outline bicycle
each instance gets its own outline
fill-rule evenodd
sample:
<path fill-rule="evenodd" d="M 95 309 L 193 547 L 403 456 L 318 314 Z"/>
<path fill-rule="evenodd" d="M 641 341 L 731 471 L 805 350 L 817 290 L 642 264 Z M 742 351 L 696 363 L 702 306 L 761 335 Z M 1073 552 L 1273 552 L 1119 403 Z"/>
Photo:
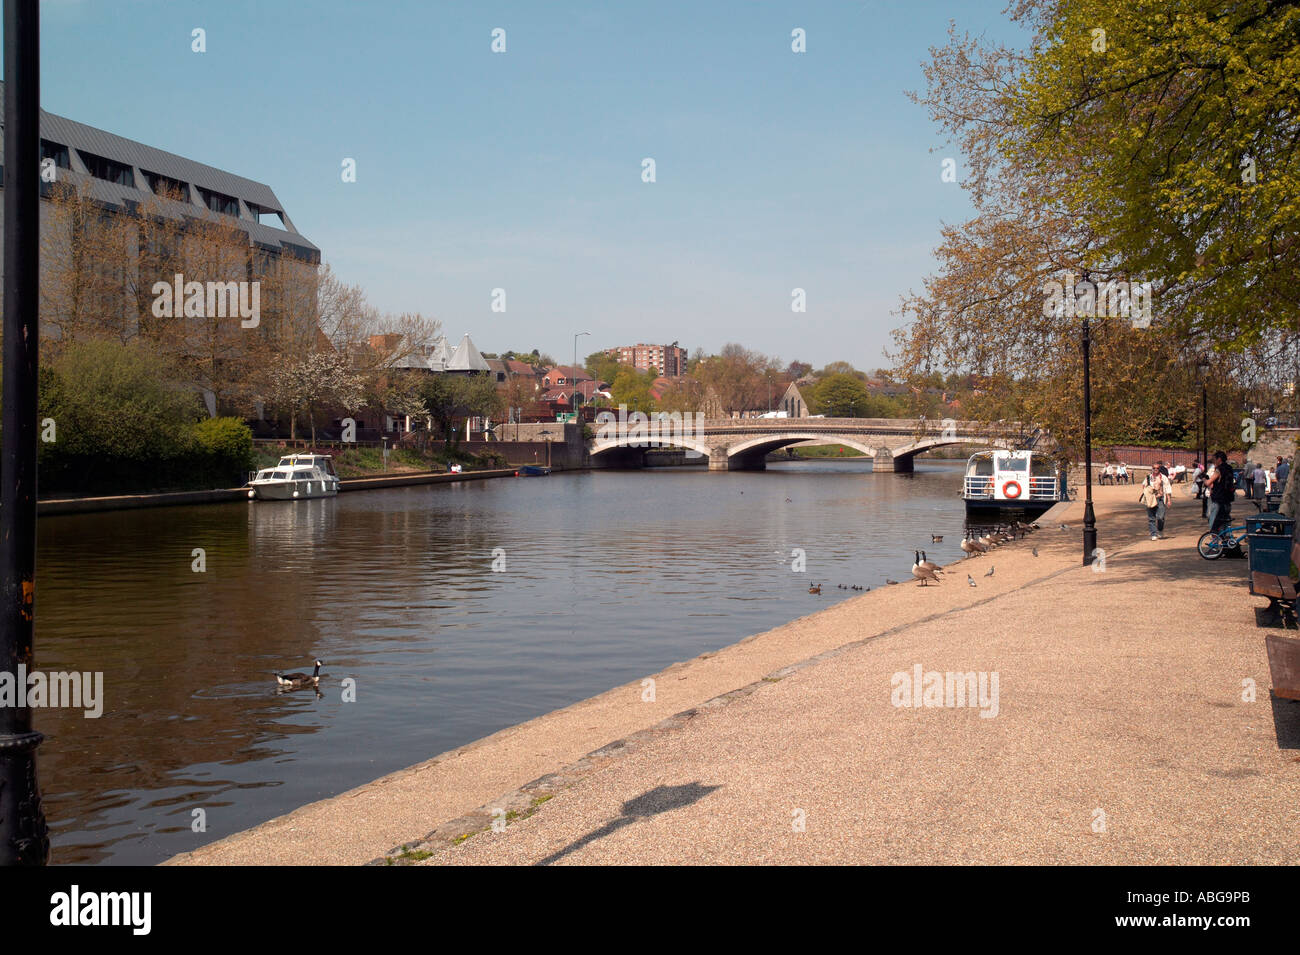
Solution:
<path fill-rule="evenodd" d="M 1225 527 L 1219 531 L 1211 531 L 1202 535 L 1198 541 L 1197 546 L 1198 553 L 1205 559 L 1210 560 L 1219 558 L 1226 550 L 1240 548 L 1241 544 L 1247 537 L 1247 525 L 1238 525 Z"/>

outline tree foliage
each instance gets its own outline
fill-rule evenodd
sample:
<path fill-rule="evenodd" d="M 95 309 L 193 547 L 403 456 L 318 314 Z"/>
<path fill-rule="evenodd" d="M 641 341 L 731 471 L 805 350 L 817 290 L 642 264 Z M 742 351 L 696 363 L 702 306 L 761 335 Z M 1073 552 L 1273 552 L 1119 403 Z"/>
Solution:
<path fill-rule="evenodd" d="M 1011 6 L 1012 17 L 1033 33 L 1024 50 L 952 33 L 926 67 L 927 93 L 915 97 L 966 154 L 965 184 L 977 207 L 973 220 L 943 229 L 936 273 L 902 303 L 907 325 L 895 333 L 894 367 L 912 383 L 936 371 L 974 373 L 978 389 L 963 408 L 971 417 L 1029 421 L 1048 426 L 1069 450 L 1081 444 L 1080 318 L 1045 306 L 1050 282 L 1072 285 L 1086 271 L 1091 280 L 1151 283 L 1151 327 L 1124 317 L 1092 320 L 1095 431 L 1131 439 L 1184 430 L 1199 418 L 1194 366 L 1202 353 L 1213 356 L 1212 391 L 1228 416 L 1240 405 L 1242 389 L 1281 353 L 1293 354 L 1300 284 L 1294 283 L 1300 210 L 1294 91 L 1300 75 L 1300 8 L 1291 3 L 1196 0 L 1021 0 Z"/>

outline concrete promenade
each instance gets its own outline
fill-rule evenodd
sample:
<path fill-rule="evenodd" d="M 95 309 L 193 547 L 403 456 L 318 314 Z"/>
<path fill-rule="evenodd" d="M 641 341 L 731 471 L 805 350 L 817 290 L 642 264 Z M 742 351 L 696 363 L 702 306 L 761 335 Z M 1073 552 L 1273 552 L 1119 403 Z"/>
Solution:
<path fill-rule="evenodd" d="M 644 702 L 640 680 L 172 860 L 194 864 L 367 863 L 404 844 L 416 850 L 392 858 L 425 864 L 612 863 L 1295 863 L 1300 832 L 1300 704 L 1271 700 L 1263 630 L 1256 628 L 1244 561 L 1209 563 L 1195 555 L 1200 507 L 1179 488 L 1164 541 L 1149 541 L 1135 486 L 1097 489 L 1098 526 L 1107 564 L 1101 573 L 1081 565 L 1080 505 L 1027 539 L 955 566 L 940 586 L 920 588 L 908 579 L 912 550 L 926 541 L 899 540 L 899 585 L 884 587 L 655 675 L 656 702 Z M 909 675 L 921 670 L 998 674 L 997 716 L 985 718 L 978 707 L 897 707 L 898 674 Z M 1243 701 L 1243 681 L 1254 681 L 1255 702 Z"/>

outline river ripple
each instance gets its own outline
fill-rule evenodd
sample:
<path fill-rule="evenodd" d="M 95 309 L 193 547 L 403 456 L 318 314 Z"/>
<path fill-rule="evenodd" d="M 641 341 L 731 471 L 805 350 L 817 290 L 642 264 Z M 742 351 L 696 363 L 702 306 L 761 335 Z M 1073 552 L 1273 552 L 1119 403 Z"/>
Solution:
<path fill-rule="evenodd" d="M 106 707 L 99 720 L 68 710 L 36 710 L 37 727 L 47 734 L 39 767 L 57 863 L 151 864 L 494 732 L 853 596 L 836 585 L 879 586 L 889 577 L 908 580 L 913 549 L 924 548 L 940 564 L 958 558 L 963 516 L 959 462 L 923 462 L 914 475 L 871 474 L 868 462 L 852 460 L 772 464 L 766 472 L 707 473 L 701 468 L 574 474 L 349 493 L 332 500 L 228 504 L 42 518 L 36 615 L 38 668 L 104 672 Z M 276 693 L 273 669 L 307 670 L 316 656 L 325 661 L 321 692 Z M 343 703 L 340 680 L 356 680 L 356 703 Z M 807 554 L 807 573 L 790 572 L 795 547 Z M 191 831 L 196 808 L 206 810 L 206 833 Z M 195 547 L 206 553 L 206 573 L 191 570 Z M 492 573 L 494 548 L 504 550 L 505 572 Z M 806 593 L 810 581 L 825 585 L 820 598 Z"/>

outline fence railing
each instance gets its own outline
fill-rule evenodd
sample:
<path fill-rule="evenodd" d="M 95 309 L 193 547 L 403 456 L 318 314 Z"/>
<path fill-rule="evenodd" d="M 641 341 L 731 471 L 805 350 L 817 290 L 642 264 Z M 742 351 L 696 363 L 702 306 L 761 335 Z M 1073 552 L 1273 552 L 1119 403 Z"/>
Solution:
<path fill-rule="evenodd" d="M 1001 489 L 995 486 L 994 478 L 986 475 L 967 475 L 964 480 L 963 496 L 968 499 L 1001 500 L 1032 500 L 1036 501 L 1055 500 L 1059 497 L 1059 479 L 1054 476 L 1031 476 L 1027 480 L 1019 478 L 1007 478 L 1003 480 L 1003 486 L 1007 481 L 1014 480 L 1021 484 L 1022 494 L 1017 498 L 1007 498 L 1004 493 L 999 496 Z"/>

